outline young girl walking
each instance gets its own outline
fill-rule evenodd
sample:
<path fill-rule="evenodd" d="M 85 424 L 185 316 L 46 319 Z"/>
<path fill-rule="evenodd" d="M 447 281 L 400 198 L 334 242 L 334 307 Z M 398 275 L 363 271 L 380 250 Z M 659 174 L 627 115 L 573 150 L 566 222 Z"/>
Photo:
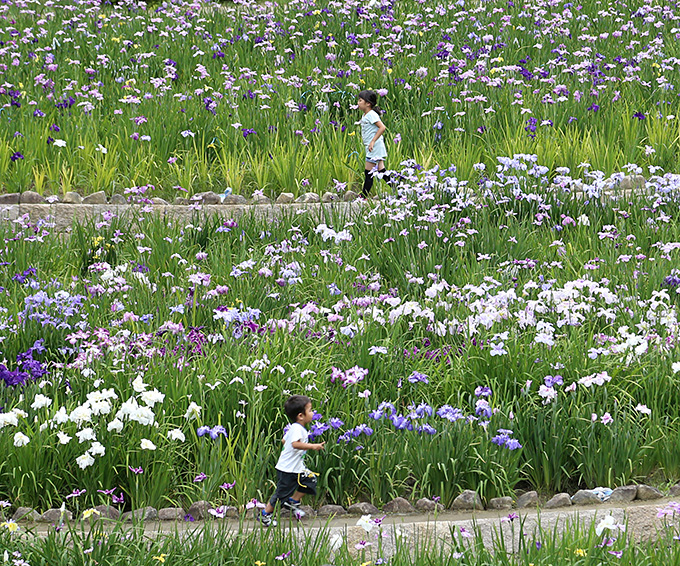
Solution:
<path fill-rule="evenodd" d="M 388 184 L 391 178 L 386 173 L 384 162 L 387 156 L 383 135 L 386 129 L 375 109 L 377 104 L 378 94 L 374 91 L 366 90 L 359 93 L 357 106 L 364 116 L 360 119 L 362 139 L 366 149 L 366 156 L 362 194 L 366 199 L 371 191 L 376 170 Z"/>

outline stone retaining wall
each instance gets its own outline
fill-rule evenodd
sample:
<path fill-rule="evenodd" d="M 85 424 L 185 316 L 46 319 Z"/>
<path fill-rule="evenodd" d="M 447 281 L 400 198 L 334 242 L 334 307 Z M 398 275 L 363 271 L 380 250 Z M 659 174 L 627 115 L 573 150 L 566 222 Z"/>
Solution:
<path fill-rule="evenodd" d="M 53 229 L 59 232 L 67 231 L 75 223 L 83 224 L 89 222 L 101 221 L 111 214 L 133 220 L 151 215 L 163 218 L 169 222 L 184 224 L 195 223 L 214 216 L 225 219 L 238 219 L 245 215 L 249 215 L 258 220 L 270 220 L 287 215 L 308 214 L 317 219 L 323 219 L 325 214 L 335 214 L 354 216 L 366 206 L 366 201 L 349 202 L 242 205 L 196 205 L 190 206 L 168 205 L 127 205 L 105 204 L 17 204 L 0 206 L 0 223 L 15 221 L 23 217 L 32 222 L 48 218 L 54 225 Z"/>

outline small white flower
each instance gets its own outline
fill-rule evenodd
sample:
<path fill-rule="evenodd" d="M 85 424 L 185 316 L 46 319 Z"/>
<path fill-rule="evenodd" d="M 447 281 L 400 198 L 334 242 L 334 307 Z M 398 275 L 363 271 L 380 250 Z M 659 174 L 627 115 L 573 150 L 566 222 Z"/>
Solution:
<path fill-rule="evenodd" d="M 647 415 L 651 415 L 651 409 L 649 409 L 646 405 L 642 404 L 638 404 L 635 408 L 635 410 L 643 414 Z"/>
<path fill-rule="evenodd" d="M 57 434 L 58 440 L 60 444 L 64 445 L 69 443 L 72 438 L 72 437 L 68 435 L 63 432 L 59 431 Z"/>
<path fill-rule="evenodd" d="M 99 143 L 95 151 L 98 151 L 102 153 L 102 154 L 106 154 L 108 152 L 107 148 L 103 146 L 100 144 Z"/>
<path fill-rule="evenodd" d="M 371 520 L 371 514 L 367 515 L 363 515 L 357 522 L 356 525 L 364 529 L 366 533 L 370 533 L 373 528 L 376 524 L 375 522 Z"/>
<path fill-rule="evenodd" d="M 84 470 L 86 468 L 94 464 L 94 458 L 87 452 L 77 458 L 76 457 L 76 462 L 80 468 Z"/>
<path fill-rule="evenodd" d="M 107 429 L 108 433 L 115 430 L 117 432 L 121 432 L 123 428 L 123 422 L 117 418 L 116 418 L 108 424 Z"/>
<path fill-rule="evenodd" d="M 677 373 L 680 372 L 680 362 L 676 362 L 672 364 L 672 367 L 673 373 Z"/>
<path fill-rule="evenodd" d="M 57 139 L 56 138 L 53 142 L 53 145 L 57 147 L 65 147 L 67 144 L 65 140 Z"/>
<path fill-rule="evenodd" d="M 168 431 L 167 437 L 171 440 L 176 440 L 180 442 L 184 442 L 185 440 L 185 436 L 183 432 L 179 429 L 175 429 Z"/>
<path fill-rule="evenodd" d="M 17 447 L 22 447 L 28 444 L 30 441 L 29 437 L 24 434 L 20 432 L 17 432 L 14 436 L 14 446 Z"/>
<path fill-rule="evenodd" d="M 52 419 L 54 423 L 59 424 L 63 424 L 67 422 L 68 422 L 69 418 L 68 414 L 66 411 L 65 407 L 62 406 L 57 412 Z"/>
<path fill-rule="evenodd" d="M 184 416 L 186 420 L 191 420 L 199 418 L 201 413 L 202 408 L 192 401 L 189 406 Z"/>
<path fill-rule="evenodd" d="M 76 433 L 76 437 L 79 439 L 79 443 L 82 443 L 86 441 L 96 441 L 96 437 L 93 429 L 88 427 Z"/>
<path fill-rule="evenodd" d="M 148 450 L 152 451 L 156 450 L 156 445 L 151 442 L 150 440 L 146 439 L 142 438 L 144 439 L 141 439 L 141 449 L 144 450 Z"/>
<path fill-rule="evenodd" d="M 105 447 L 100 443 L 95 441 L 92 445 L 88 451 L 91 455 L 96 456 L 104 456 L 105 454 Z"/>
<path fill-rule="evenodd" d="M 613 516 L 609 515 L 602 520 L 596 527 L 596 533 L 599 538 L 605 529 L 610 530 L 618 530 L 625 531 L 625 525 L 616 523 L 616 522 Z"/>
<path fill-rule="evenodd" d="M 34 401 L 31 406 L 32 409 L 36 410 L 50 406 L 52 402 L 52 399 L 44 395 L 40 394 L 36 394 Z"/>
<path fill-rule="evenodd" d="M 577 219 L 578 224 L 582 226 L 590 226 L 590 221 L 588 216 L 584 214 L 580 216 Z"/>
<path fill-rule="evenodd" d="M 140 398 L 147 406 L 152 407 L 157 403 L 161 403 L 164 401 L 165 395 L 161 393 L 156 389 L 152 391 L 148 391 L 141 394 Z"/>
<path fill-rule="evenodd" d="M 147 385 L 143 382 L 143 378 L 140 374 L 132 383 L 133 388 L 137 393 L 141 393 L 145 391 L 146 391 Z"/>

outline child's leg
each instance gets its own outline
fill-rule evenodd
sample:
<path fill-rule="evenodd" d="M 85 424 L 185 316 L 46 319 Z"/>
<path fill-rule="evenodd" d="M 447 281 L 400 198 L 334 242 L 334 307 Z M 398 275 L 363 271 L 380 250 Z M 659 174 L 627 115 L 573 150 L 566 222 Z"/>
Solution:
<path fill-rule="evenodd" d="M 367 160 L 365 163 L 364 177 L 364 183 L 362 189 L 362 195 L 367 198 L 372 188 L 373 182 L 373 171 L 377 164 L 371 162 Z"/>
<path fill-rule="evenodd" d="M 265 513 L 269 514 L 273 513 L 274 509 L 275 509 L 271 502 L 268 502 L 264 510 L 265 512 Z"/>
<path fill-rule="evenodd" d="M 298 502 L 300 502 L 304 494 L 298 491 L 294 491 L 296 492 L 292 495 L 292 499 Z"/>
<path fill-rule="evenodd" d="M 377 165 L 378 169 L 378 173 L 382 174 L 382 178 L 387 184 L 391 186 L 392 184 L 391 177 L 390 175 L 386 173 L 386 169 L 383 161 L 379 161 Z"/>

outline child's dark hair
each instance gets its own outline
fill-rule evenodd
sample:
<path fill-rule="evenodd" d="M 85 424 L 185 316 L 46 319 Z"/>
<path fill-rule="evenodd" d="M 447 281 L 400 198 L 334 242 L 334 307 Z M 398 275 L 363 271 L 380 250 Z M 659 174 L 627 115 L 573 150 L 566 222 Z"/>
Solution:
<path fill-rule="evenodd" d="M 369 90 L 365 90 L 358 93 L 358 98 L 362 99 L 370 105 L 372 110 L 375 110 L 376 112 L 380 112 L 380 110 L 377 106 L 378 99 L 378 95 L 375 91 Z"/>
<path fill-rule="evenodd" d="M 306 407 L 311 401 L 309 397 L 302 395 L 293 395 L 287 399 L 284 405 L 284 409 L 291 423 L 297 422 L 297 417 L 300 413 L 304 413 Z"/>

